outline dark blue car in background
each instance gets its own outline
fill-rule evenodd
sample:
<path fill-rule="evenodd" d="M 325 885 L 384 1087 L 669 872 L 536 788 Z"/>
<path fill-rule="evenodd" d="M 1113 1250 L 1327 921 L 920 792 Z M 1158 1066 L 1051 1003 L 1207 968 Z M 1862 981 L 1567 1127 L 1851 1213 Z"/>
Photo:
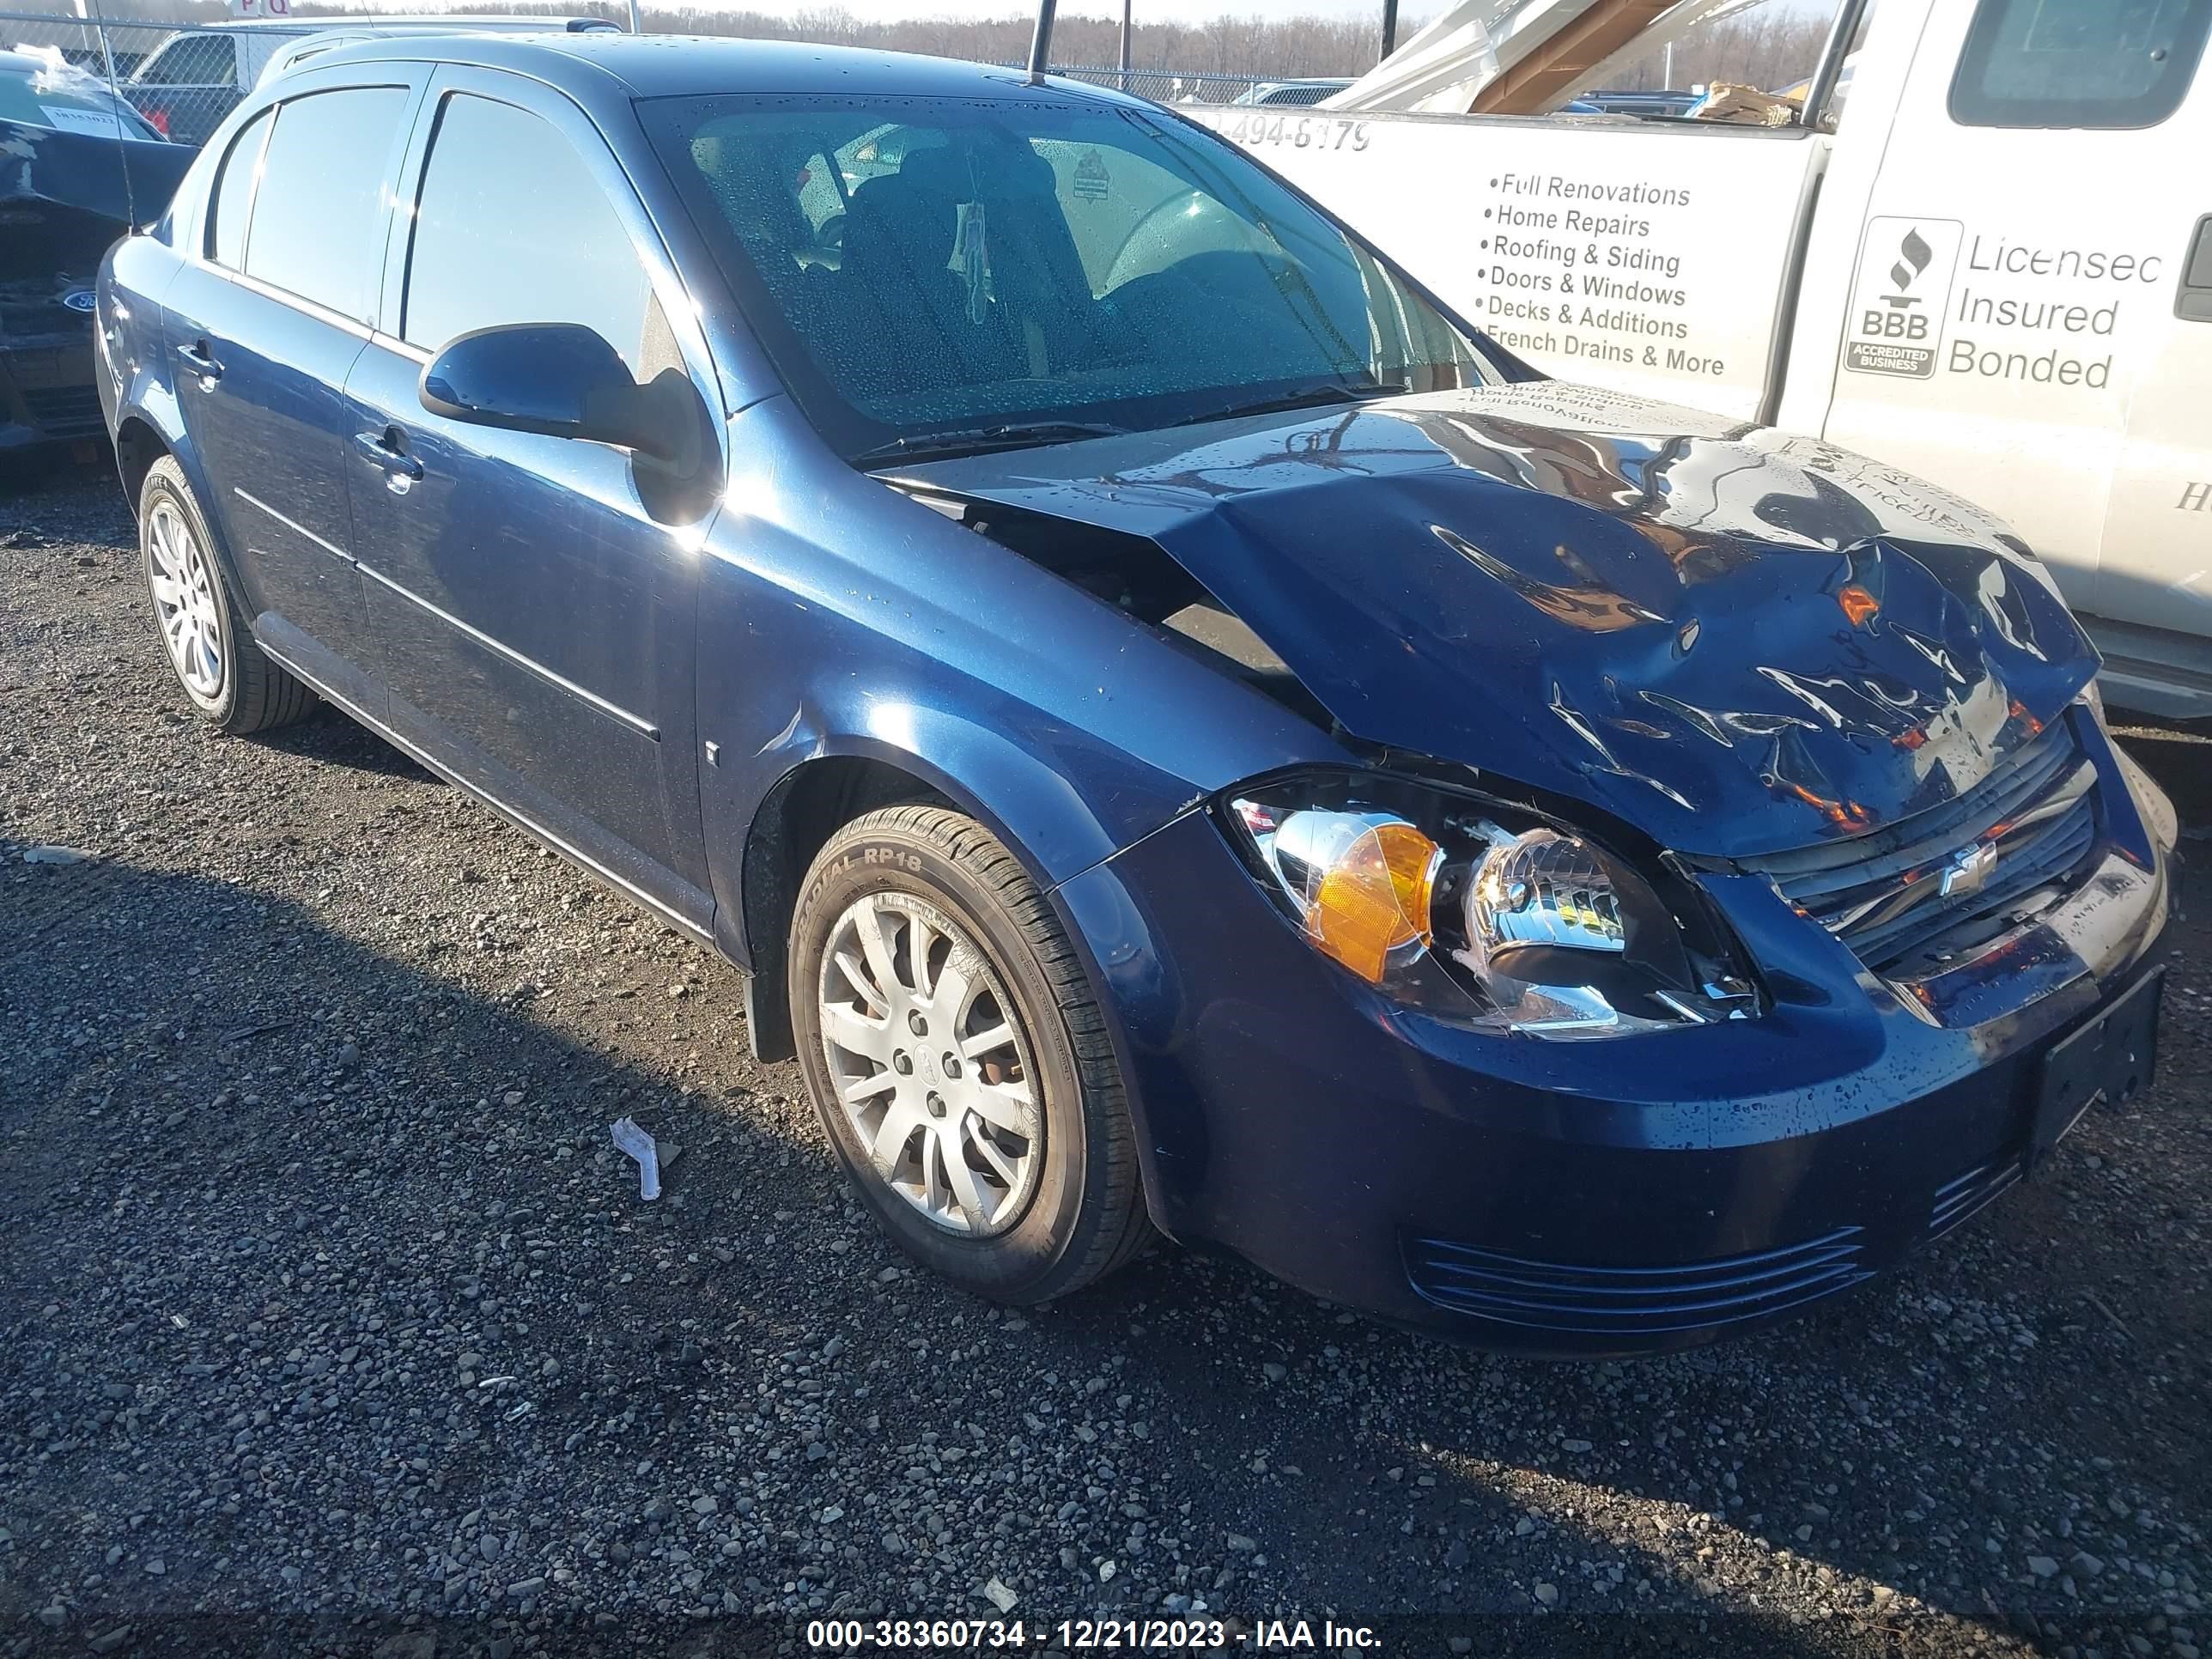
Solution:
<path fill-rule="evenodd" d="M 1375 251 L 1228 145 L 1133 98 L 968 65 L 787 46 L 610 35 L 395 41 L 349 49 L 259 90 L 216 133 L 161 224 L 112 252 L 98 289 L 101 385 L 170 665 L 197 708 L 228 732 L 263 730 L 327 700 L 746 971 L 751 1039 L 763 1056 L 798 1054 L 828 1134 L 874 1215 L 912 1255 L 982 1295 L 1037 1302 L 1091 1281 L 1159 1231 L 1231 1251 L 1313 1292 L 1496 1346 L 1570 1354 L 1667 1347 L 1773 1316 L 1863 1281 L 2018 1180 L 2091 1103 L 2140 1087 L 2153 1063 L 2172 812 L 2106 733 L 2087 646 L 2029 550 L 1966 503 L 1823 444 L 1546 380 L 1449 313 Z"/>

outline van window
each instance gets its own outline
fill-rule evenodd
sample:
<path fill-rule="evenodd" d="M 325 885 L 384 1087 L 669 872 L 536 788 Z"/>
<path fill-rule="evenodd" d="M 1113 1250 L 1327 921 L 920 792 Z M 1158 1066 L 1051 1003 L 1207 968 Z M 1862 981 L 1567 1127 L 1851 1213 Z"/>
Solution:
<path fill-rule="evenodd" d="M 210 32 L 182 34 L 172 39 L 140 68 L 134 78 L 139 84 L 179 86 L 236 86 L 235 44 L 234 37 Z"/>
<path fill-rule="evenodd" d="M 245 268 L 247 274 L 350 317 L 367 320 L 380 267 L 385 223 L 380 190 L 409 95 L 404 88 L 363 88 L 313 94 L 282 104 L 263 164 Z"/>
<path fill-rule="evenodd" d="M 209 256 L 218 264 L 231 270 L 242 270 L 247 222 L 258 164 L 274 112 L 269 110 L 254 118 L 234 139 L 213 194 L 208 246 Z"/>
<path fill-rule="evenodd" d="M 601 185 L 568 140 L 545 120 L 519 108 L 480 97 L 455 94 L 444 105 L 418 196 L 401 335 L 410 343 L 434 351 L 464 332 L 502 325 L 558 323 L 589 325 L 613 345 L 635 374 L 640 370 L 648 296 L 647 279 L 628 232 Z"/>
<path fill-rule="evenodd" d="M 2212 24 L 2212 0 L 1979 0 L 1951 89 L 1948 108 L 1954 121 L 1973 126 L 2075 129 L 2148 127 L 2163 121 L 2179 106 L 2191 84 Z"/>

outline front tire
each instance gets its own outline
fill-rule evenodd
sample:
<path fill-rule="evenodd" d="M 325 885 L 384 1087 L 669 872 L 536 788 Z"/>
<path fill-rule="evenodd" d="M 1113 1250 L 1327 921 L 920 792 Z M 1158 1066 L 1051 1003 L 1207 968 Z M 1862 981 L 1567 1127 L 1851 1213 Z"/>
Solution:
<path fill-rule="evenodd" d="M 1125 1090 L 1103 1018 L 1071 945 L 1042 895 L 1007 849 L 972 818 L 933 805 L 905 805 L 869 813 L 834 835 L 811 866 L 793 921 L 787 984 L 802 1067 L 823 1127 L 861 1198 L 892 1240 L 916 1261 L 972 1292 L 1003 1303 L 1030 1305 L 1069 1293 L 1127 1261 L 1149 1237 Z"/>
<path fill-rule="evenodd" d="M 307 686 L 259 650 L 229 591 L 204 515 L 180 466 L 166 454 L 155 460 L 142 487 L 138 514 L 142 555 L 156 632 L 173 673 L 198 714 L 228 735 L 244 735 L 290 723 L 310 711 L 316 699 Z"/>

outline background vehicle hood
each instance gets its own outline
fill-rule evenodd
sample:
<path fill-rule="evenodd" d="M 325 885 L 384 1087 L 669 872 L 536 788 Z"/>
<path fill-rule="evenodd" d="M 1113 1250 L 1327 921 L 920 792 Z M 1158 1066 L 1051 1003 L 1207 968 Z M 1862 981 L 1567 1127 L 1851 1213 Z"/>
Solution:
<path fill-rule="evenodd" d="M 919 465 L 898 475 L 926 488 L 1151 538 L 1249 626 L 1349 732 L 1590 801 L 1686 853 L 1747 856 L 1865 832 L 1965 791 L 2063 708 L 2095 672 L 2097 657 L 2040 568 L 1997 522 L 1936 487 L 1819 442 L 1611 393 L 1546 382 L 1438 394 L 1108 438 Z"/>

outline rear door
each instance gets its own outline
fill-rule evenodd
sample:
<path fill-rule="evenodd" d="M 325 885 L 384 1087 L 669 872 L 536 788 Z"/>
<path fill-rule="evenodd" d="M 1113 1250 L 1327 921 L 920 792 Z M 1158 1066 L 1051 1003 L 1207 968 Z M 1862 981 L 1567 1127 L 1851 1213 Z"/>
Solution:
<path fill-rule="evenodd" d="M 2162 259 L 2142 331 L 2143 362 L 2128 410 L 2124 442 L 2111 493 L 2104 535 L 2101 580 L 2094 608 L 2100 616 L 2122 623 L 2196 636 L 2191 642 L 2154 641 L 2145 653 L 2178 669 L 2191 694 L 2166 713 L 2212 713 L 2212 175 L 2204 164 L 2212 153 L 2212 73 L 2200 54 L 2182 106 L 2161 125 L 2171 161 L 2154 175 L 2122 185 L 2139 197 L 2148 239 Z M 2121 633 L 2108 640 L 2100 633 L 2100 642 L 2112 660 L 2140 653 L 2139 642 Z"/>
<path fill-rule="evenodd" d="M 1826 437 L 1929 477 L 2012 521 L 2045 558 L 2070 603 L 2094 612 L 2116 602 L 2123 588 L 2103 566 L 2106 520 L 2130 442 L 2132 406 L 2154 388 L 2160 344 L 2168 336 L 2186 228 L 2200 207 L 2203 133 L 2175 118 L 2202 45 L 2210 0 L 1965 0 L 1933 8 L 1914 56 L 1862 230 Z"/>
<path fill-rule="evenodd" d="M 721 408 L 701 333 L 642 208 L 605 141 L 574 105 L 537 82 L 494 71 L 448 68 L 436 71 L 404 170 L 381 326 L 349 377 L 349 489 L 396 730 L 664 911 L 702 926 L 709 912 L 698 804 L 693 674 L 698 507 L 674 508 L 647 465 L 610 447 L 453 422 L 426 410 L 417 391 L 423 368 L 441 346 L 474 329 L 518 324 L 584 324 L 608 339 L 641 381 L 670 371 L 690 375 L 713 410 Z"/>
<path fill-rule="evenodd" d="M 347 479 L 350 433 L 342 392 L 347 374 L 367 341 L 380 278 L 386 222 L 383 196 L 402 152 L 416 87 L 407 65 L 380 66 L 374 85 L 346 81 L 343 70 L 304 77 L 295 95 L 245 125 L 228 146 L 198 248 L 191 251 L 165 297 L 165 336 L 185 429 L 199 455 L 215 514 L 238 569 L 255 631 L 279 654 L 373 714 L 376 697 L 362 665 L 373 657 L 353 543 Z"/>

